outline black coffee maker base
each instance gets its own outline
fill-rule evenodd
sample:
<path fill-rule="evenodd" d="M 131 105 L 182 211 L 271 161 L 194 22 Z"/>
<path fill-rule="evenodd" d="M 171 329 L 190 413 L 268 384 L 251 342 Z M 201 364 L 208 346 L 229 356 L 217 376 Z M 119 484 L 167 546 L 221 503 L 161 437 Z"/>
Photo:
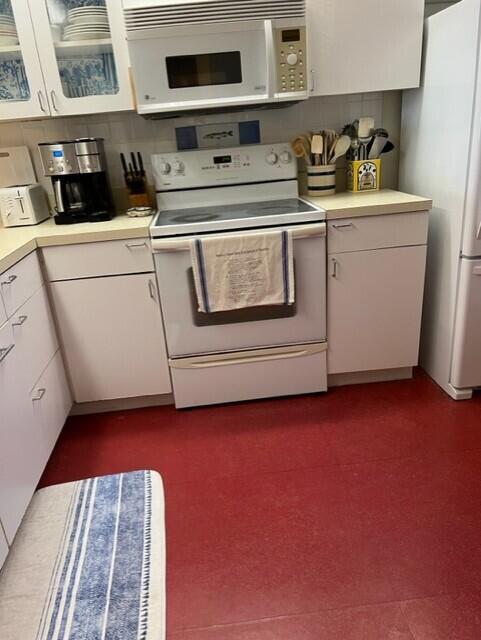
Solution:
<path fill-rule="evenodd" d="M 60 225 L 74 224 L 78 223 L 89 222 L 96 222 L 107 221 L 111 220 L 114 216 L 114 214 L 104 211 L 106 212 L 100 212 L 89 214 L 81 214 L 77 215 L 65 214 L 56 214 L 54 218 L 55 224 Z"/>

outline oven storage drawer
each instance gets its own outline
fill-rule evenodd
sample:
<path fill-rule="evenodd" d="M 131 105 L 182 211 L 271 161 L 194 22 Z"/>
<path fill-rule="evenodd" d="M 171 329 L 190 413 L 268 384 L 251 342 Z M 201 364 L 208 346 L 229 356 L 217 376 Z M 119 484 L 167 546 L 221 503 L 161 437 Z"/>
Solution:
<path fill-rule="evenodd" d="M 252 399 L 327 391 L 327 370 L 326 359 L 327 343 L 317 343 L 276 348 L 237 352 L 170 360 L 171 373 L 174 390 L 175 403 L 178 408 L 242 401 Z"/>

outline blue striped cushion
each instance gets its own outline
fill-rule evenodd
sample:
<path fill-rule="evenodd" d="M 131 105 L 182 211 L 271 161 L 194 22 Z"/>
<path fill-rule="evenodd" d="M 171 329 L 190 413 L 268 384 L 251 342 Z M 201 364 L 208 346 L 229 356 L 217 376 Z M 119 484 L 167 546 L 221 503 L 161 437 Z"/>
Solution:
<path fill-rule="evenodd" d="M 37 640 L 146 640 L 149 622 L 149 597 L 151 566 L 152 524 L 152 475 L 150 471 L 135 472 L 89 479 L 77 483 L 70 502 L 62 543 L 53 572 L 50 592 L 46 600 Z"/>

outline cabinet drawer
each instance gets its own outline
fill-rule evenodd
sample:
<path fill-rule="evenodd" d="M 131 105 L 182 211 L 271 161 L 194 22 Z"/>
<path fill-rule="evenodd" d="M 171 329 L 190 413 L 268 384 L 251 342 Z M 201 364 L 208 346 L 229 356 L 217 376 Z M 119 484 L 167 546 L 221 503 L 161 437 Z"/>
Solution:
<path fill-rule="evenodd" d="M 70 392 L 67 381 L 63 361 L 59 350 L 52 359 L 32 390 L 31 398 L 35 422 L 41 433 L 42 443 L 46 452 L 46 459 L 48 459 L 70 411 L 72 404 Z"/>
<path fill-rule="evenodd" d="M 22 364 L 22 371 L 27 389 L 31 389 L 33 385 L 54 355 L 58 348 L 58 343 L 45 288 L 43 285 L 10 319 L 16 348 L 16 354 Z"/>
<path fill-rule="evenodd" d="M 328 254 L 374 249 L 404 246 L 423 245 L 427 243 L 429 211 L 362 217 L 328 221 Z"/>
<path fill-rule="evenodd" d="M 42 286 L 43 280 L 38 259 L 35 251 L 0 276 L 0 287 L 4 305 L 8 318 L 14 313 Z"/>
<path fill-rule="evenodd" d="M 152 272 L 154 268 L 150 239 L 140 239 L 120 240 L 51 247 L 46 247 L 42 251 L 48 281 L 52 282 L 57 281 L 113 275 Z"/>

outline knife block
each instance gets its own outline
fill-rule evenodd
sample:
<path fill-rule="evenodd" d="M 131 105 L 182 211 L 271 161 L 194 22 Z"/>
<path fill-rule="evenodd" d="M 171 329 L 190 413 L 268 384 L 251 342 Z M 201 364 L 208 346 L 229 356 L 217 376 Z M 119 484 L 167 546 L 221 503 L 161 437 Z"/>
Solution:
<path fill-rule="evenodd" d="M 131 192 L 128 196 L 129 206 L 130 208 L 141 207 L 151 207 L 151 202 L 149 194 L 146 192 L 143 193 L 138 193 L 132 194 Z"/>

